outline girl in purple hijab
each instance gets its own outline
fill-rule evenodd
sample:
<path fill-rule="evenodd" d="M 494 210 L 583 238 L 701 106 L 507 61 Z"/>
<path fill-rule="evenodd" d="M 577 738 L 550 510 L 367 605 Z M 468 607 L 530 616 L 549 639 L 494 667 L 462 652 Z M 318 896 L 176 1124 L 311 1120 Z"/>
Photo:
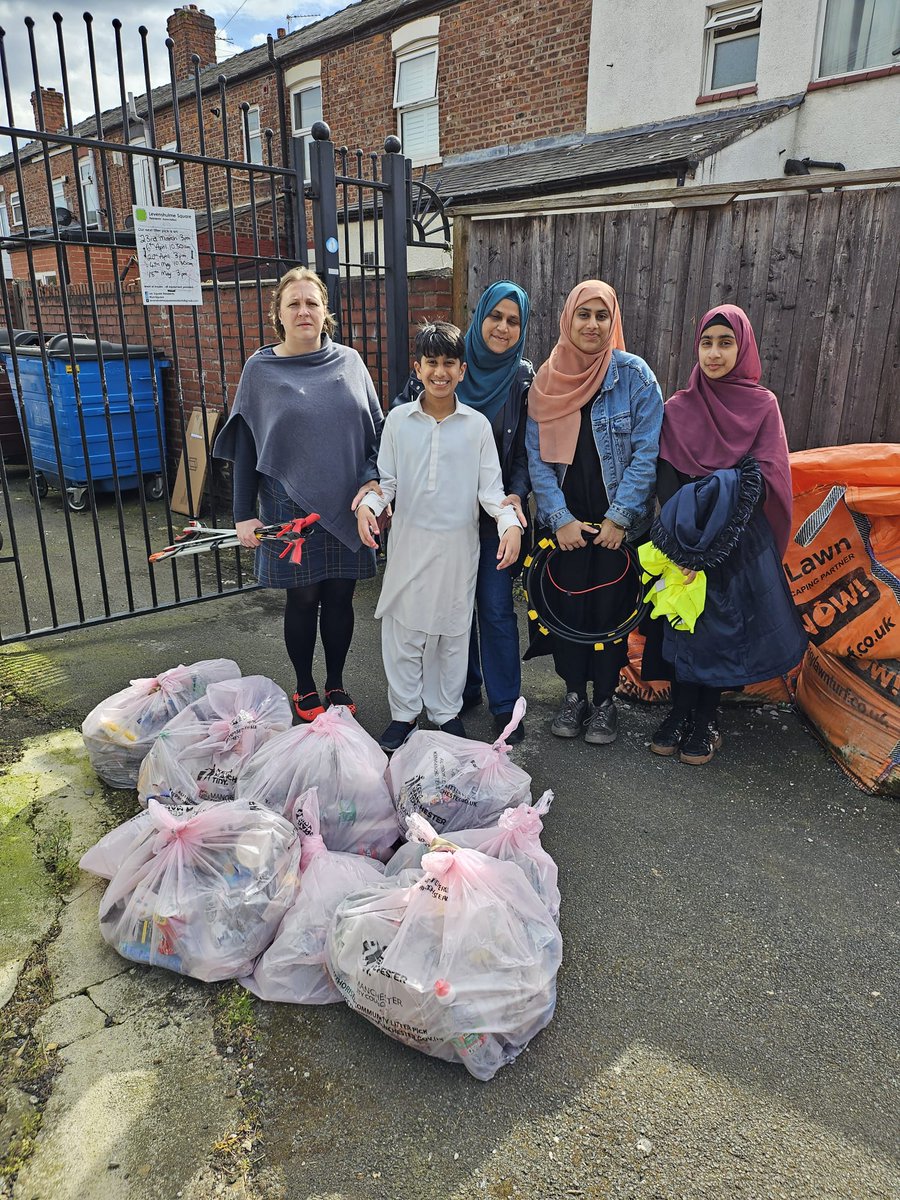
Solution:
<path fill-rule="evenodd" d="M 669 670 L 653 670 L 651 638 L 645 651 L 645 678 L 667 676 L 672 679 L 673 710 L 652 736 L 651 751 L 695 765 L 707 763 L 723 742 L 715 720 L 721 692 L 776 677 L 796 666 L 807 643 L 780 565 L 791 528 L 792 494 L 787 443 L 777 398 L 759 383 L 761 367 L 755 336 L 744 311 L 727 303 L 707 312 L 700 322 L 695 345 L 697 359 L 687 387 L 675 393 L 665 405 L 658 468 L 657 493 L 662 509 L 651 530 L 651 541 L 690 577 L 702 570 L 706 576 L 706 603 L 692 633 L 664 622 L 661 651 Z"/>

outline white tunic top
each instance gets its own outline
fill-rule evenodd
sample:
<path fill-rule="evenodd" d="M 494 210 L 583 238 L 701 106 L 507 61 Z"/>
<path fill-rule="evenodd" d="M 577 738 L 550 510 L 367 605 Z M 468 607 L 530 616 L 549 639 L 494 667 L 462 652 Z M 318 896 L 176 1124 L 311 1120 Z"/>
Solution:
<path fill-rule="evenodd" d="M 370 492 L 363 501 L 377 516 L 392 502 L 395 510 L 390 533 L 387 564 L 375 617 L 389 614 L 406 627 L 426 633 L 456 636 L 468 633 L 472 620 L 479 555 L 479 506 L 496 519 L 500 534 L 519 523 L 511 506 L 501 507 L 505 495 L 498 455 L 490 423 L 482 414 L 456 401 L 456 410 L 439 422 L 422 410 L 420 400 L 400 405 L 389 413 L 383 429 L 378 464 L 383 499 Z"/>

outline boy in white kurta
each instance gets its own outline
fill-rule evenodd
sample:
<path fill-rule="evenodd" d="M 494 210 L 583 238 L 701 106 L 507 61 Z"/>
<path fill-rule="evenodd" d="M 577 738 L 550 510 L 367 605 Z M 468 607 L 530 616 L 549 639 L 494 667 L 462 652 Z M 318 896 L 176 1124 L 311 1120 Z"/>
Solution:
<path fill-rule="evenodd" d="M 518 558 L 522 532 L 513 506 L 505 506 L 501 470 L 490 423 L 483 415 L 457 401 L 453 391 L 464 373 L 464 339 L 456 327 L 441 321 L 425 326 L 416 337 L 415 369 L 424 389 L 419 400 L 394 408 L 385 421 L 378 459 L 381 495 L 370 491 L 357 509 L 359 534 L 365 544 L 375 546 L 376 516 L 392 502 L 396 509 L 391 529 L 386 570 L 375 615 L 382 620 L 382 654 L 388 682 L 392 722 L 379 741 L 386 751 L 397 749 L 414 729 L 423 705 L 430 720 L 446 732 L 466 735 L 459 715 L 466 676 L 479 553 L 479 506 L 497 520 L 500 542 L 497 569 L 508 569 Z"/>

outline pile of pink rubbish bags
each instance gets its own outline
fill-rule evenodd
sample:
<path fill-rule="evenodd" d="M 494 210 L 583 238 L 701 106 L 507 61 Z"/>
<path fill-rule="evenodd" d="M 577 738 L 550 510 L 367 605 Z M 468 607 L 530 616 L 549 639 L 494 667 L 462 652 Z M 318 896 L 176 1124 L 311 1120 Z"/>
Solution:
<path fill-rule="evenodd" d="M 493 745 L 419 729 L 390 760 L 344 707 L 330 707 L 312 723 L 295 726 L 284 690 L 262 676 L 242 676 L 234 661 L 209 660 L 137 680 L 96 707 L 82 724 L 85 743 L 97 774 L 114 787 L 136 787 L 141 810 L 83 854 L 81 867 L 110 880 L 100 904 L 100 934 L 124 958 L 209 981 L 236 979 L 260 999 L 300 1005 L 345 1002 L 389 1036 L 424 1053 L 462 1065 L 483 1081 L 514 1059 L 553 1016 L 562 949 L 556 864 L 540 842 L 552 792 L 533 800 L 529 775 L 512 761 L 505 738 L 524 716 L 525 700 L 519 701 L 509 727 Z"/>

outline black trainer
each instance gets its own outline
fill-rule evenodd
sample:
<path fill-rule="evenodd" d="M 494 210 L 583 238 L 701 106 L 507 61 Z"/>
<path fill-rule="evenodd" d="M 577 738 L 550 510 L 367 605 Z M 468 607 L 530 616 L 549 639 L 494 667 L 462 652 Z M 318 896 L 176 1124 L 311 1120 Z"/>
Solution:
<path fill-rule="evenodd" d="M 618 720 L 617 709 L 612 698 L 608 698 L 599 705 L 592 704 L 584 721 L 585 732 L 584 741 L 590 744 L 610 744 L 617 738 L 617 726 Z"/>
<path fill-rule="evenodd" d="M 390 753 L 400 748 L 417 728 L 417 722 L 407 722 L 393 719 L 378 740 L 379 747 L 386 753 Z"/>
<path fill-rule="evenodd" d="M 689 734 L 692 724 L 692 714 L 673 709 L 653 733 L 650 748 L 653 753 L 662 756 L 673 756 L 678 752 L 685 737 Z"/>
<path fill-rule="evenodd" d="M 680 762 L 692 765 L 703 765 L 709 762 L 723 743 L 723 738 L 717 727 L 715 717 L 706 721 L 696 721 L 692 729 L 683 740 L 680 747 L 679 756 Z"/>
<path fill-rule="evenodd" d="M 521 743 L 525 737 L 525 730 L 524 719 L 517 726 L 506 738 L 506 745 L 516 745 Z M 513 716 L 512 712 L 506 712 L 494 716 L 494 726 L 498 737 L 511 721 Z"/>
<path fill-rule="evenodd" d="M 580 698 L 576 692 L 568 692 L 556 714 L 551 725 L 551 733 L 555 736 L 562 738 L 574 738 L 580 735 L 588 707 L 587 698 Z"/>
<path fill-rule="evenodd" d="M 439 726 L 440 731 L 455 736 L 463 738 L 467 736 L 463 723 L 459 716 L 457 716 Z"/>

